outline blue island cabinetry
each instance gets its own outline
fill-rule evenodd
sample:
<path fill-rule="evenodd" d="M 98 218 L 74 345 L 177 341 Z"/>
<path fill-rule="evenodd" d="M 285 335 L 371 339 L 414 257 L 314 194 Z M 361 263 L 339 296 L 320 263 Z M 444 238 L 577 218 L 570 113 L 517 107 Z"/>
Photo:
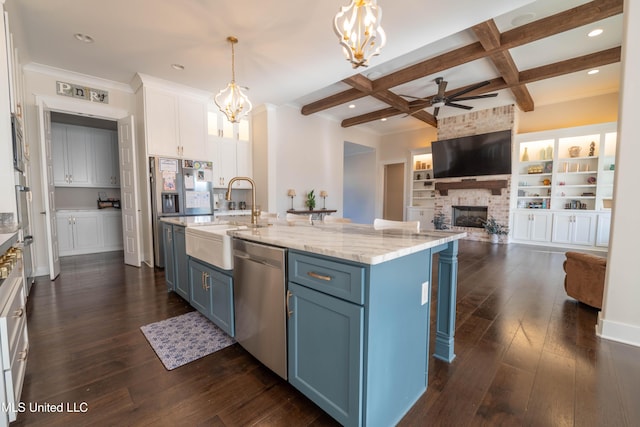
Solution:
<path fill-rule="evenodd" d="M 174 291 L 188 302 L 189 298 L 188 257 L 186 253 L 186 244 L 185 227 L 163 222 L 162 225 L 162 232 L 165 251 L 164 252 L 165 278 L 167 285 L 168 291 Z"/>
<path fill-rule="evenodd" d="M 221 270 L 208 264 L 189 256 L 189 270 L 190 304 L 206 317 L 232 337 L 235 337 L 235 328 L 233 302 L 233 282 L 232 277 Z"/>
<path fill-rule="evenodd" d="M 395 425 L 425 391 L 427 386 L 429 329 L 429 304 L 432 250 L 428 249 L 379 264 L 368 265 L 325 256 L 290 250 L 288 262 L 288 374 L 290 383 L 338 421 L 345 426 L 384 426 Z"/>
<path fill-rule="evenodd" d="M 164 247 L 165 280 L 167 284 L 168 291 L 174 291 L 184 299 L 192 306 L 232 337 L 235 335 L 235 328 L 233 302 L 233 288 L 232 271 L 223 270 L 187 255 L 186 250 L 186 243 L 185 226 L 162 222 L 162 231 Z"/>

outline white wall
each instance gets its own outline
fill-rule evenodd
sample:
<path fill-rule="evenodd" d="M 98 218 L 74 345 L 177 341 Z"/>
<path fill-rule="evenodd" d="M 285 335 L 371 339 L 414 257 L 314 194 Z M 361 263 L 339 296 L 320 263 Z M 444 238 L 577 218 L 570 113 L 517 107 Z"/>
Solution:
<path fill-rule="evenodd" d="M 616 159 L 616 173 L 614 187 L 614 203 L 612 211 L 612 223 L 603 308 L 600 314 L 597 331 L 604 338 L 640 346 L 640 311 L 637 306 L 640 299 L 640 277 L 635 270 L 638 260 L 638 242 L 640 238 L 640 221 L 636 218 L 639 205 L 637 200 L 640 171 L 636 162 L 640 157 L 640 122 L 638 118 L 640 111 L 637 101 L 640 97 L 640 83 L 636 77 L 640 68 L 640 25 L 640 4 L 627 0 L 624 3 L 624 21 L 622 78 L 620 96 L 620 116 L 618 124 L 618 141 Z M 631 26 L 631 21 L 637 24 Z"/>
<path fill-rule="evenodd" d="M 378 182 L 376 162 L 376 154 L 374 150 L 344 156 L 344 173 L 343 216 L 349 218 L 354 222 L 363 224 L 372 223 L 376 216 L 376 183 Z"/>
<path fill-rule="evenodd" d="M 31 228 L 34 236 L 33 252 L 34 264 L 34 275 L 39 276 L 49 274 L 48 259 L 48 252 L 45 223 L 46 217 L 39 212 L 44 212 L 42 171 L 41 164 L 41 151 L 38 110 L 36 103 L 36 98 L 47 100 L 50 105 L 57 106 L 56 110 L 73 113 L 90 113 L 97 117 L 113 119 L 117 116 L 124 117 L 129 111 L 133 111 L 134 101 L 132 93 L 128 86 L 79 74 L 46 67 L 29 66 L 24 69 L 25 85 L 25 135 L 31 147 L 31 155 L 28 171 L 33 197 L 33 223 Z M 109 105 L 103 105 L 56 95 L 56 81 L 61 81 L 84 85 L 109 91 Z"/>
<path fill-rule="evenodd" d="M 266 114 L 271 118 L 254 121 L 254 134 L 261 133 L 268 136 L 269 153 L 270 159 L 254 159 L 254 168 L 260 170 L 263 166 L 255 163 L 268 163 L 269 176 L 275 175 L 274 187 L 269 189 L 269 200 L 275 200 L 275 209 L 282 217 L 291 206 L 291 200 L 287 195 L 287 189 L 295 189 L 297 194 L 293 204 L 295 209 L 304 209 L 305 196 L 308 191 L 315 190 L 316 194 L 323 190 L 327 191 L 329 195 L 326 200 L 326 209 L 336 209 L 338 217 L 343 215 L 343 143 L 347 141 L 376 148 L 379 142 L 379 136 L 356 128 L 343 128 L 337 123 L 327 119 L 321 115 L 302 116 L 298 108 L 289 105 L 266 110 Z M 317 207 L 321 207 L 322 200 L 316 197 Z M 379 192 L 376 192 L 376 202 L 378 202 Z M 261 130 L 259 126 L 268 126 Z M 274 211 L 270 203 L 269 210 Z"/>

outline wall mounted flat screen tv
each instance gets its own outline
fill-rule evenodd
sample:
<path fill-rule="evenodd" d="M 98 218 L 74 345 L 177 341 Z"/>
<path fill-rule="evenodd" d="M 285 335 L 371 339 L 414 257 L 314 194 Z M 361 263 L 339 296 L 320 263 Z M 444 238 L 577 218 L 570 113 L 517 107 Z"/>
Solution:
<path fill-rule="evenodd" d="M 431 144 L 433 160 L 434 178 L 464 177 L 488 175 L 511 174 L 512 130 L 506 130 L 491 133 L 462 137 L 445 140 L 435 141 Z"/>

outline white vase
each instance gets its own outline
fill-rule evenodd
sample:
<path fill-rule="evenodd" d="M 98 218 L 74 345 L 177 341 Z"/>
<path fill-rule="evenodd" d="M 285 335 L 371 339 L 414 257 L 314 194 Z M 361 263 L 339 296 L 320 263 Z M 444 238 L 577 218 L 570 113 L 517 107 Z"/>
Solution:
<path fill-rule="evenodd" d="M 495 244 L 499 243 L 499 235 L 497 234 L 492 234 L 490 235 L 491 239 L 491 243 Z"/>

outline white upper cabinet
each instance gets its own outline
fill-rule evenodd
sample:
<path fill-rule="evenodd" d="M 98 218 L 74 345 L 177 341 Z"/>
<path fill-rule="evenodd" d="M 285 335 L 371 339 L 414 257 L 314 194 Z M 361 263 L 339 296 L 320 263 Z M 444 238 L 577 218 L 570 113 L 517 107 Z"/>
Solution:
<path fill-rule="evenodd" d="M 54 177 L 54 182 L 56 186 L 76 187 L 86 187 L 94 185 L 94 157 L 88 129 L 83 127 L 56 123 L 52 123 L 52 146 Z"/>
<path fill-rule="evenodd" d="M 180 157 L 204 160 L 207 131 L 207 101 L 181 95 L 179 93 L 152 87 L 144 87 L 144 112 L 147 147 L 148 154 L 172 157 Z"/>
<path fill-rule="evenodd" d="M 95 185 L 99 187 L 120 187 L 119 168 L 119 162 L 117 138 L 117 134 L 115 131 L 102 129 L 94 129 L 91 133 L 91 139 L 95 160 Z"/>
<path fill-rule="evenodd" d="M 210 103 L 208 107 L 208 139 L 209 151 L 213 157 L 214 169 L 214 179 L 213 183 L 215 188 L 226 188 L 232 177 L 241 176 L 252 178 L 252 149 L 250 127 L 250 122 L 246 117 L 238 123 L 230 123 L 224 114 L 218 110 L 216 105 Z M 235 183 L 233 188 L 250 188 L 250 183 L 243 180 Z"/>

